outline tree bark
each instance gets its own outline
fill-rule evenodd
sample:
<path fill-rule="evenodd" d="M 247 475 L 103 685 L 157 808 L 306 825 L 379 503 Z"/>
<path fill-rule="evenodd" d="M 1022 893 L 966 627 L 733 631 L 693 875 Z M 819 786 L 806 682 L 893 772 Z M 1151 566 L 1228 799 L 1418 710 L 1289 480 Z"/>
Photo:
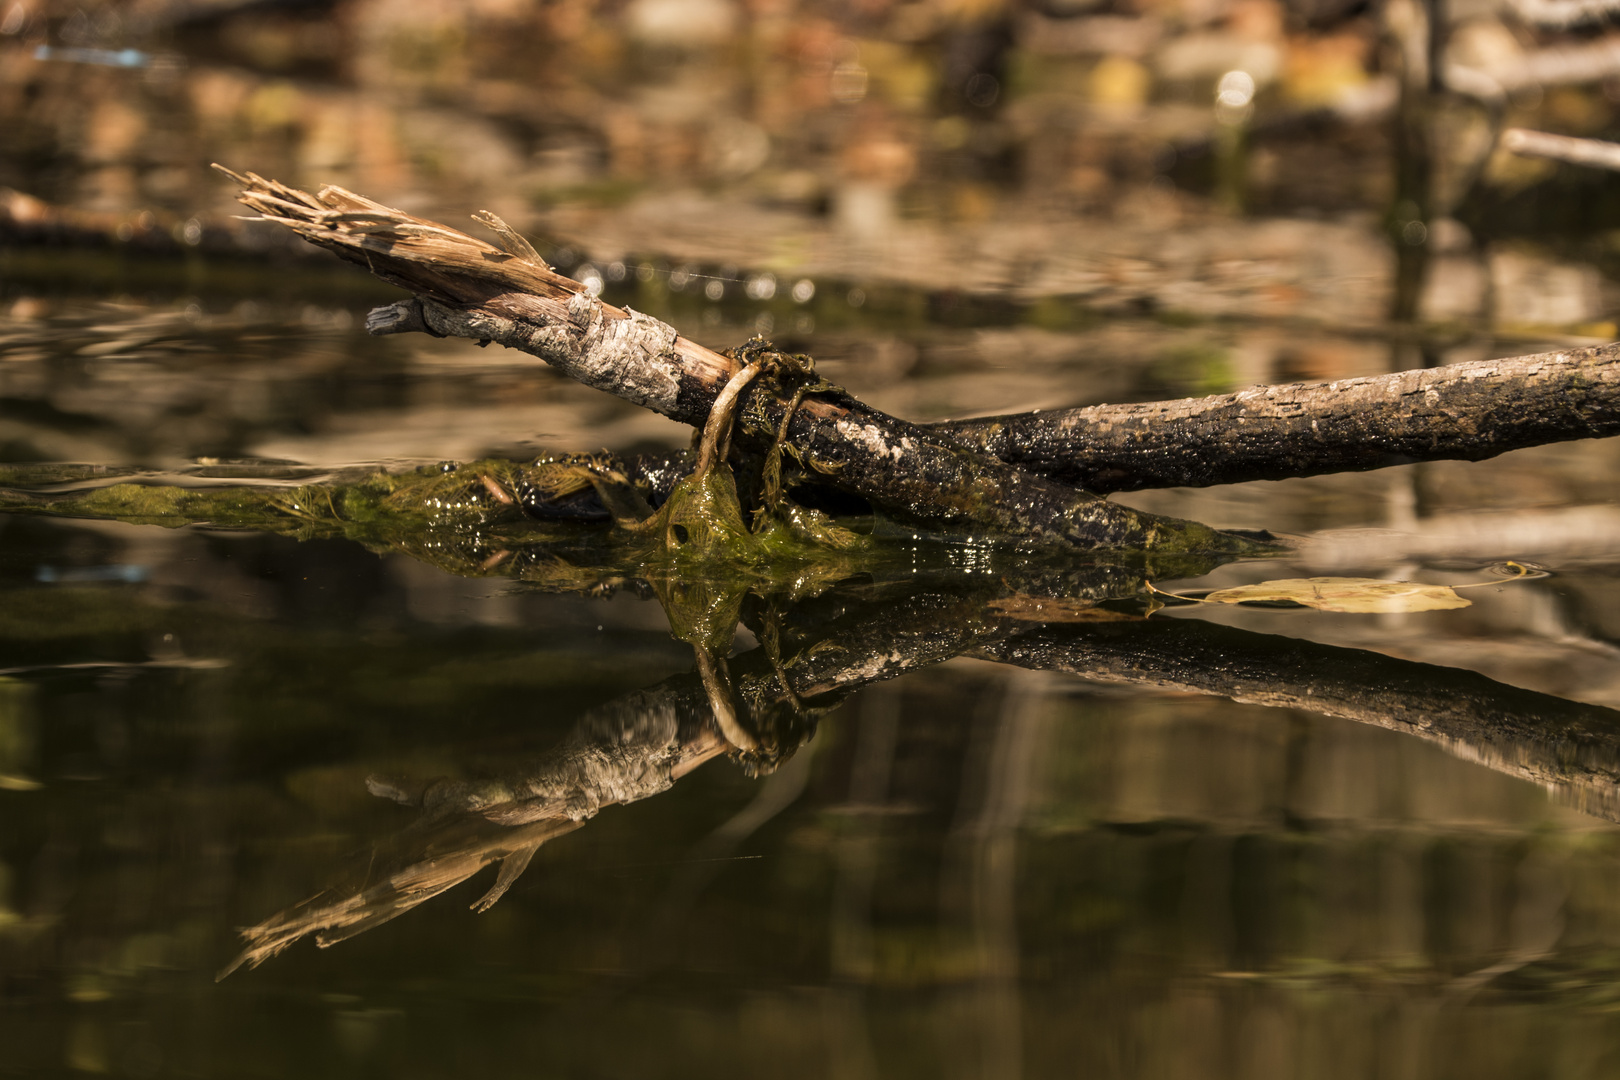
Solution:
<path fill-rule="evenodd" d="M 601 303 L 579 284 L 552 271 L 528 244 L 491 214 L 478 218 L 502 236 L 503 249 L 330 186 L 315 196 L 251 174 L 241 176 L 222 169 L 244 187 L 239 199 L 268 219 L 416 294 L 416 299 L 376 309 L 367 320 L 372 334 L 420 331 L 506 345 L 539 357 L 582 382 L 701 429 L 719 393 L 742 363 L 679 336 L 674 328 L 643 314 Z M 937 530 L 1026 545 L 1251 552 L 1255 542 L 1194 523 L 1137 512 L 1015 466 L 865 406 L 839 390 L 811 394 L 790 416 L 786 443 L 809 475 L 866 499 L 891 515 Z M 760 449 L 769 445 L 789 415 L 792 391 L 758 380 L 743 395 L 738 438 Z"/>
<path fill-rule="evenodd" d="M 1608 345 L 1333 381 L 1255 387 L 1227 395 L 1128 405 L 1105 405 L 948 422 L 925 427 L 1024 468 L 1099 493 L 1180 486 L 1194 487 L 1372 469 L 1429 460 L 1482 460 L 1515 449 L 1555 442 L 1620 435 L 1620 345 Z"/>

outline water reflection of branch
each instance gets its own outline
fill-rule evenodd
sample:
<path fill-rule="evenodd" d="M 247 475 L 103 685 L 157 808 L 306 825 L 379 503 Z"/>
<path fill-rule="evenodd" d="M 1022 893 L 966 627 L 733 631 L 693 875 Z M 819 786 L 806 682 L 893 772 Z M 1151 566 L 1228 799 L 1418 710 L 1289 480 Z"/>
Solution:
<path fill-rule="evenodd" d="M 397 834 L 378 842 L 347 879 L 243 932 L 245 950 L 219 974 L 223 977 L 245 964 L 253 967 L 308 935 L 323 948 L 385 923 L 469 878 L 494 862 L 502 865 L 495 884 L 473 907 L 480 911 L 492 906 L 524 871 L 540 845 L 576 829 L 606 805 L 637 800 L 667 789 L 676 779 L 725 750 L 727 746 L 701 711 L 702 697 L 652 691 L 629 695 L 587 715 L 557 747 L 499 778 L 419 784 L 373 777 L 367 783 L 374 794 L 423 807 L 424 816 Z"/>
<path fill-rule="evenodd" d="M 1183 620 L 1078 621 L 1076 606 L 1007 593 L 1005 582 L 979 584 L 967 595 L 920 587 L 907 594 L 881 588 L 835 590 L 797 607 L 780 628 L 755 630 L 772 643 L 729 661 L 700 648 L 698 673 L 676 676 L 588 712 L 560 744 L 491 778 L 418 782 L 372 778 L 372 793 L 422 808 L 419 821 L 374 845 L 351 879 L 244 932 L 246 949 L 224 972 L 261 962 L 307 935 L 324 947 L 384 923 L 496 863 L 502 864 L 494 886 L 473 907 L 486 910 L 513 884 L 541 845 L 576 828 L 607 806 L 647 799 L 710 759 L 728 753 L 750 773 L 773 769 L 812 737 L 817 715 L 857 688 L 966 653 L 1030 669 L 1073 673 L 1096 680 L 1199 693 L 1353 719 L 1425 738 L 1458 755 L 1546 787 L 1565 801 L 1601 817 L 1620 821 L 1620 712 L 1500 684 L 1474 672 L 1405 661 L 1373 653 Z"/>
<path fill-rule="evenodd" d="M 535 823 L 520 829 L 501 828 L 475 818 L 462 818 L 448 828 L 408 830 L 387 847 L 397 847 L 416 840 L 410 861 L 384 876 L 347 887 L 337 885 L 242 932 L 245 949 L 217 975 L 220 980 L 244 965 L 254 967 L 306 936 L 313 934 L 319 946 L 326 947 L 381 925 L 462 882 L 492 863 L 503 863 L 497 883 L 485 899 L 492 904 L 520 874 L 541 844 L 580 826 L 584 822 L 565 819 Z M 384 851 L 377 851 L 378 861 L 388 866 Z"/>
<path fill-rule="evenodd" d="M 851 689 L 958 655 L 1002 626 L 973 600 L 930 593 L 885 602 L 877 612 L 864 605 L 838 611 L 806 639 L 790 643 L 797 653 L 784 661 L 761 647 L 729 663 L 699 649 L 701 673 L 673 677 L 653 687 L 625 695 L 588 713 L 558 745 L 495 776 L 481 779 L 418 781 L 373 776 L 367 783 L 371 793 L 421 808 L 424 816 L 356 861 L 350 878 L 244 932 L 245 949 L 221 974 L 221 978 L 244 965 L 255 966 L 309 935 L 323 948 L 385 923 L 497 863 L 502 865 L 495 884 L 473 907 L 485 911 L 509 889 L 543 843 L 576 829 L 608 805 L 634 802 L 662 792 L 701 764 L 730 751 L 749 771 L 768 770 L 797 750 L 814 733 L 815 717 Z M 718 723 L 713 706 L 716 681 L 728 683 L 729 724 Z"/>
<path fill-rule="evenodd" d="M 1155 620 L 1143 623 L 1045 627 L 1013 639 L 985 643 L 978 651 L 986 658 L 1033 669 L 1070 672 L 1094 680 L 1226 697 L 1240 702 L 1290 708 L 1372 724 L 1435 742 L 1452 754 L 1545 787 L 1561 801 L 1596 816 L 1620 822 L 1620 712 L 1507 685 L 1471 671 L 1407 661 L 1376 653 L 1187 620 Z"/>
<path fill-rule="evenodd" d="M 964 954 L 972 958 L 972 978 L 962 980 L 952 995 L 961 999 L 964 1021 L 954 1033 L 956 1076 L 967 1077 L 1019 1076 L 1023 1073 L 1022 1014 L 1017 908 L 1018 835 L 1031 797 L 1046 716 L 1040 700 L 1050 691 L 1050 676 L 1022 671 L 1008 681 L 1008 694 L 993 713 L 978 717 L 957 818 L 952 824 L 941 869 L 941 909 L 966 931 Z"/>

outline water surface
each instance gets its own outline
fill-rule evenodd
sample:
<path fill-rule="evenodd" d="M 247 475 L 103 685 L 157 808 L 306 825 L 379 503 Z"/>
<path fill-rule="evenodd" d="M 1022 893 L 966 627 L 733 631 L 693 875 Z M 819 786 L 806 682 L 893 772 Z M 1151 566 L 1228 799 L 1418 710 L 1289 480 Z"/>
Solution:
<path fill-rule="evenodd" d="M 1603 707 L 1620 707 L 1614 445 L 1576 442 L 1479 463 L 1409 466 L 1366 475 L 1133 495 L 1131 503 L 1221 526 L 1332 534 L 1338 545 L 1154 584 L 1180 590 L 1329 572 L 1460 584 L 1504 559 L 1535 560 L 1551 574 L 1472 589 L 1470 609 L 1392 616 L 1177 606 L 1142 620 L 1141 572 L 1073 559 L 1068 602 L 1016 563 L 961 548 L 920 549 L 907 573 L 872 573 L 816 597 L 756 603 L 736 635 L 731 673 L 743 689 L 776 686 L 763 635 L 794 672 L 821 672 L 808 717 L 774 713 L 784 752 L 762 763 L 718 743 L 693 658 L 646 587 L 559 591 L 507 576 L 458 576 L 402 551 L 343 540 L 12 515 L 0 519 L 0 1034 L 13 1075 L 460 1075 L 521 1069 L 559 1076 L 1533 1076 L 1607 1076 L 1620 1049 L 1620 844 L 1611 766 L 1620 750 Z M 90 303 L 13 295 L 5 332 L 3 441 L 12 460 L 97 463 L 104 476 L 12 474 L 47 492 L 114 481 L 295 484 L 337 466 L 684 443 L 685 432 L 564 382 L 525 358 L 448 341 L 368 341 L 342 305 L 249 306 L 180 297 Z M 1014 308 L 966 328 L 847 304 L 838 327 L 805 325 L 793 340 L 875 405 L 921 419 L 1019 407 L 1194 393 L 1276 328 L 1113 319 L 1045 329 Z M 466 910 L 496 882 L 493 869 L 322 951 L 307 939 L 216 984 L 251 928 L 315 895 L 342 896 L 533 825 L 475 826 L 443 809 L 484 777 L 544 772 L 566 747 L 662 748 L 673 777 L 545 839 L 504 897 L 482 914 Z M 717 345 L 746 337 L 760 312 L 738 309 L 710 321 L 673 303 L 668 312 Z M 1435 717 L 1455 701 L 1499 726 L 1397 721 L 1401 701 Z M 1338 352 L 1384 370 L 1400 342 L 1346 337 Z M 381 797 L 440 783 L 427 811 Z"/>

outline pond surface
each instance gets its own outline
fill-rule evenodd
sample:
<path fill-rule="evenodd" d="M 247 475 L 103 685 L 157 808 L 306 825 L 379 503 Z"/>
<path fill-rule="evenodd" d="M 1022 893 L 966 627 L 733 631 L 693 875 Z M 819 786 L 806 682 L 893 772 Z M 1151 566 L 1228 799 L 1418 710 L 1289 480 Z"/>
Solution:
<path fill-rule="evenodd" d="M 692 647 L 674 639 L 654 588 L 465 564 L 410 545 L 19 513 L 0 516 L 0 1025 L 8 1075 L 467 1076 L 523 1070 L 546 1076 L 1600 1077 L 1620 1063 L 1620 611 L 1620 446 L 1587 442 L 1353 476 L 1137 494 L 1123 502 L 1217 525 L 1315 535 L 1297 555 L 1204 568 L 1045 562 L 926 542 L 837 586 L 747 600 L 728 669 L 762 745 L 741 754 L 718 733 Z M 343 467 L 685 444 L 685 431 L 562 381 L 528 358 L 450 341 L 365 338 L 362 304 L 53 296 L 48 290 L 6 297 L 0 439 L 12 461 L 92 463 L 97 471 L 4 465 L 12 490 L 79 492 L 118 481 L 285 490 Z M 1277 376 L 1277 357 L 1331 357 L 1344 374 L 1390 369 L 1407 348 L 1398 337 L 1317 333 L 1259 321 L 1201 324 L 1100 316 L 1059 325 L 1017 306 L 943 320 L 902 304 L 851 306 L 848 287 L 821 285 L 819 301 L 772 314 L 830 375 L 875 405 L 918 420 L 1048 404 L 1149 399 Z M 1149 613 L 1144 578 L 1175 592 L 1326 573 L 1477 586 L 1467 609 L 1378 616 L 1188 604 Z M 716 346 L 742 341 L 770 306 L 692 306 L 639 284 L 635 302 Z M 1547 575 L 1506 581 L 1487 571 L 1505 559 L 1538 564 Z M 1505 339 L 1468 346 L 1505 355 L 1539 343 Z"/>
<path fill-rule="evenodd" d="M 400 294 L 240 213 L 211 160 L 315 190 L 328 181 L 455 226 L 487 207 L 521 229 L 559 269 L 717 349 L 765 334 L 874 407 L 912 421 L 1202 395 L 1258 384 L 1350 377 L 1609 341 L 1620 306 L 1620 180 L 1500 149 L 1503 127 L 1620 137 L 1620 39 L 1595 5 L 1222 0 L 484 1 L 475 4 L 25 1 L 0 9 L 0 1075 L 24 1077 L 685 1077 L 1597 1080 L 1620 1069 L 1620 438 L 1342 476 L 1115 496 L 1143 510 L 1303 539 L 1285 558 L 1035 557 L 924 538 L 766 580 L 607 563 L 599 523 L 548 523 L 519 530 L 345 517 L 355 478 L 556 451 L 631 453 L 688 446 L 690 431 L 562 379 L 528 356 L 418 335 L 366 337 L 365 311 Z M 1371 615 L 1174 601 L 1237 585 L 1327 575 L 1456 586 L 1467 607 Z"/>

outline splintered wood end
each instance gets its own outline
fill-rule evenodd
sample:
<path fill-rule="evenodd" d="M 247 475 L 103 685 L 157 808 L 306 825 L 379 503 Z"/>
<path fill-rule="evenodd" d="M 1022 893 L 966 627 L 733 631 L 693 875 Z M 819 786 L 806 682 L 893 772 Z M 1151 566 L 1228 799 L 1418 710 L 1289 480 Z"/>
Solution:
<path fill-rule="evenodd" d="M 455 304 L 476 304 L 499 292 L 519 292 L 564 301 L 583 290 L 579 284 L 553 272 L 525 238 L 495 215 L 485 210 L 474 218 L 495 231 L 500 247 L 334 185 L 325 185 L 316 195 L 249 172 L 240 173 L 216 163 L 213 167 L 239 185 L 238 200 L 257 213 L 258 218 L 287 227 L 309 241 L 368 268 L 379 277 L 424 296 Z"/>

